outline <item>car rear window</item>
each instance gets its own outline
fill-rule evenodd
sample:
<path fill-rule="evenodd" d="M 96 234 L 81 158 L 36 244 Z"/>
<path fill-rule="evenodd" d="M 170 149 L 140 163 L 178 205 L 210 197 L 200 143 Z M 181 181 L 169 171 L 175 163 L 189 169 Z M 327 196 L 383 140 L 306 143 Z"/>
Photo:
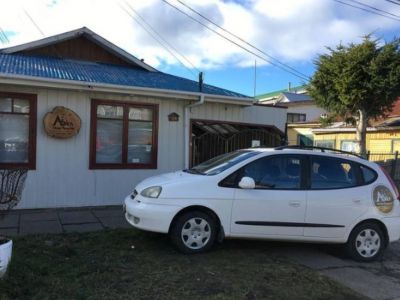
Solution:
<path fill-rule="evenodd" d="M 311 189 L 330 189 L 347 188 L 357 186 L 357 178 L 354 164 L 346 160 L 336 158 L 316 156 L 311 157 Z"/>
<path fill-rule="evenodd" d="M 377 177 L 377 176 L 376 172 L 369 168 L 365 166 L 361 165 L 360 164 L 360 169 L 363 177 L 364 183 L 367 184 L 372 183 Z"/>

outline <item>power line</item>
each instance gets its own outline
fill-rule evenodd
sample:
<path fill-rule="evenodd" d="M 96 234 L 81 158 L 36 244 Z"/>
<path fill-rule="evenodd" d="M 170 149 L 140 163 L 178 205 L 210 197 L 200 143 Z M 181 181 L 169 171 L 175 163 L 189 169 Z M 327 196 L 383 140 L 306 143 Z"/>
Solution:
<path fill-rule="evenodd" d="M 197 78 L 197 74 L 195 73 L 183 63 L 179 57 L 178 57 L 167 47 L 163 44 L 163 42 L 158 39 L 156 35 L 152 32 L 140 22 L 136 19 L 134 15 L 133 15 L 122 6 L 119 3 L 120 8 L 126 12 L 131 18 L 155 40 L 169 53 L 185 68 Z"/>
<path fill-rule="evenodd" d="M 3 43 L 8 43 L 10 42 L 7 36 L 7 35 L 4 30 L 0 27 L 0 41 Z"/>
<path fill-rule="evenodd" d="M 400 18 L 400 16 L 386 11 L 375 7 L 355 0 L 347 0 L 361 5 L 372 9 L 376 11 L 384 13 L 392 16 L 396 18 Z"/>
<path fill-rule="evenodd" d="M 309 81 L 309 76 L 305 77 L 294 72 L 285 68 L 282 66 L 272 62 L 272 61 L 268 60 L 262 56 L 248 49 L 236 42 L 230 39 L 214 29 L 203 23 L 177 7 L 165 0 L 161 0 L 167 4 L 180 12 L 197 23 L 203 26 L 214 33 L 231 43 L 239 47 L 249 53 L 259 58 L 264 61 L 281 69 L 301 79 L 307 81 Z"/>
<path fill-rule="evenodd" d="M 127 6 L 136 14 L 136 16 L 140 18 L 140 20 L 150 28 L 163 42 L 178 54 L 194 69 L 199 73 L 202 72 L 198 69 L 197 69 L 195 65 L 186 57 L 182 54 L 172 45 L 164 38 L 158 33 L 156 29 L 147 22 L 127 1 L 124 1 Z"/>
<path fill-rule="evenodd" d="M 350 4 L 351 3 L 344 2 L 340 0 L 332 0 L 334 1 L 342 4 L 348 6 L 362 10 L 370 13 L 382 16 L 393 20 L 400 21 L 400 19 L 399 18 L 395 18 L 388 15 L 383 14 L 373 10 L 368 9 L 358 6 Z"/>
<path fill-rule="evenodd" d="M 236 38 L 247 45 L 263 54 L 272 60 L 285 67 L 297 73 L 302 76 L 307 77 L 309 76 L 305 74 L 284 63 L 257 47 L 247 41 L 235 34 L 219 25 L 210 19 L 194 9 L 182 1 L 180 0 L 176 0 L 191 11 L 199 16 L 209 22 L 223 31 Z"/>
<path fill-rule="evenodd" d="M 44 32 L 43 32 L 31 16 L 24 8 L 23 10 L 31 22 L 35 27 L 42 35 L 43 36 L 45 36 Z"/>
<path fill-rule="evenodd" d="M 392 3 L 396 5 L 400 5 L 400 2 L 391 0 L 385 0 L 385 1 Z"/>

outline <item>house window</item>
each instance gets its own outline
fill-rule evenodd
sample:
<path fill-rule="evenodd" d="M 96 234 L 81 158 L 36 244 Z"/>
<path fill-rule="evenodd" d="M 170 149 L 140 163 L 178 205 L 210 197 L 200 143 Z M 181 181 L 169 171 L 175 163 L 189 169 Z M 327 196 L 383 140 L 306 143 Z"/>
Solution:
<path fill-rule="evenodd" d="M 305 135 L 299 134 L 297 144 L 301 146 L 313 146 L 313 135 Z"/>
<path fill-rule="evenodd" d="M 358 144 L 356 141 L 349 140 L 351 141 L 341 141 L 341 149 L 342 151 L 353 152 L 357 152 Z"/>
<path fill-rule="evenodd" d="M 392 140 L 392 153 L 399 152 L 400 152 L 400 140 L 395 139 L 397 140 Z"/>
<path fill-rule="evenodd" d="M 306 114 L 292 113 L 288 113 L 287 116 L 287 123 L 291 123 L 304 122 L 306 121 Z"/>
<path fill-rule="evenodd" d="M 37 100 L 36 95 L 31 94 L 7 93 L 0 92 L 0 169 L 7 169 L 17 167 L 25 167 L 31 169 L 35 169 L 36 152 L 36 104 Z"/>
<path fill-rule="evenodd" d="M 333 140 L 316 140 L 315 142 L 314 140 L 314 144 L 317 148 L 318 147 L 326 148 L 335 149 L 335 141 Z"/>
<path fill-rule="evenodd" d="M 105 169 L 109 168 L 120 169 L 152 169 L 157 168 L 157 133 L 158 105 L 136 104 L 125 102 L 121 102 L 97 100 L 92 100 L 92 106 L 91 147 L 90 168 L 95 169 Z"/>

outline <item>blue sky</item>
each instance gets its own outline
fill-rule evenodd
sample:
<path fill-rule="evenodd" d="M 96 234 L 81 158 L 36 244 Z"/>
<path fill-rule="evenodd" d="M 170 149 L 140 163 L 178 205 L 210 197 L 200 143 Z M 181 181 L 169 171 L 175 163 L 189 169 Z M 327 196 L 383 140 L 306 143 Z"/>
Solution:
<path fill-rule="evenodd" d="M 0 38 L 0 48 L 27 42 L 85 26 L 156 68 L 162 71 L 192 79 L 196 77 L 186 69 L 191 67 L 193 72 L 197 72 L 180 54 L 205 74 L 205 82 L 211 84 L 253 96 L 254 92 L 254 65 L 257 58 L 257 67 L 256 94 L 287 88 L 289 81 L 294 85 L 302 84 L 303 80 L 283 71 L 231 44 L 202 26 L 194 22 L 161 0 L 3 0 L 0 15 L 0 28 L 7 34 L 10 44 Z M 333 0 L 181 0 L 217 23 L 281 61 L 307 75 L 312 75 L 314 70 L 313 60 L 326 51 L 326 46 L 333 47 L 339 43 L 360 42 L 362 36 L 371 33 L 375 36 L 389 41 L 400 34 L 400 21 L 376 15 L 343 5 Z M 159 35 L 179 52 L 178 56 L 186 68 L 144 30 L 149 24 Z M 389 12 L 400 17 L 400 6 L 381 0 L 358 0 L 358 1 Z M 172 4 L 197 18 L 177 0 L 167 0 Z M 246 47 L 241 41 L 231 37 L 236 42 Z M 354 0 L 341 0 L 349 4 Z"/>

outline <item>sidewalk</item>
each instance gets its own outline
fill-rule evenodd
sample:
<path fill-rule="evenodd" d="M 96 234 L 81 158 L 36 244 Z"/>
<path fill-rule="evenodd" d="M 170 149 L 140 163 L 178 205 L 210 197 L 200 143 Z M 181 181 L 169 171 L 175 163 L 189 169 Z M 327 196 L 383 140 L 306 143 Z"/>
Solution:
<path fill-rule="evenodd" d="M 78 232 L 84 232 L 102 230 L 107 228 L 111 229 L 118 228 L 128 228 L 132 227 L 125 221 L 124 215 L 122 210 L 122 206 L 106 206 L 102 207 L 65 208 L 57 209 L 45 209 L 23 210 L 13 210 L 4 215 L 0 212 L 0 235 L 14 236 L 19 235 L 49 233 Z"/>
<path fill-rule="evenodd" d="M 330 245 L 319 246 L 315 245 L 298 245 L 294 248 L 288 246 L 279 248 L 279 253 L 304 265 L 350 288 L 371 299 L 382 300 L 400 300 L 400 242 L 391 243 L 384 253 L 383 258 L 375 262 L 369 263 L 362 263 L 353 261 L 334 250 L 335 247 Z"/>

